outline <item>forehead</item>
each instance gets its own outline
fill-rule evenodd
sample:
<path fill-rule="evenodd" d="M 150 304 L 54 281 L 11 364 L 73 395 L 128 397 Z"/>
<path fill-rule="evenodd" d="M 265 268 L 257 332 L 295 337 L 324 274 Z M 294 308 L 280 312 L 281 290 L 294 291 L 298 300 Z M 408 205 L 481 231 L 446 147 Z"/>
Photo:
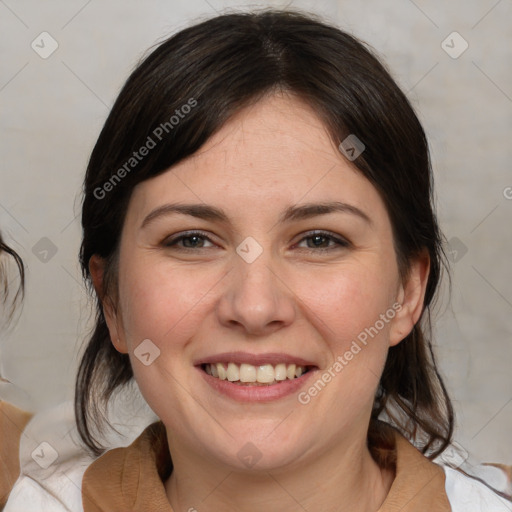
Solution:
<path fill-rule="evenodd" d="M 369 201 L 379 215 L 386 214 L 384 206 L 375 188 L 341 153 L 332 140 L 322 121 L 309 105 L 292 95 L 282 94 L 269 96 L 236 114 L 195 153 L 166 172 L 137 186 L 131 198 L 143 216 L 149 209 L 169 201 L 205 202 L 227 209 L 232 207 L 238 215 L 242 215 L 241 204 L 247 212 L 263 214 L 262 205 L 268 210 L 302 202 L 327 201 L 346 201 L 360 208 L 368 208 Z"/>
<path fill-rule="evenodd" d="M 224 169 L 236 171 L 242 167 L 253 168 L 255 172 L 277 176 L 285 172 L 294 173 L 307 166 L 309 158 L 313 157 L 318 163 L 318 168 L 341 163 L 343 159 L 331 139 L 321 120 L 310 106 L 294 95 L 283 93 L 269 96 L 244 109 L 230 119 L 217 133 L 213 135 L 199 151 L 190 158 L 191 166 L 209 163 L 217 164 L 221 162 Z M 296 166 L 302 161 L 304 165 Z"/>

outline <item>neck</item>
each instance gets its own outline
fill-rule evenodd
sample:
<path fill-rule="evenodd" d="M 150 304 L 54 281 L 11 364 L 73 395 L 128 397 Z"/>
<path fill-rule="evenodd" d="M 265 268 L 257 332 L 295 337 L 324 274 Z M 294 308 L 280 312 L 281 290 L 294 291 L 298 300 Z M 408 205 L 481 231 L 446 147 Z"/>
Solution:
<path fill-rule="evenodd" d="M 338 449 L 331 449 L 314 460 L 302 460 L 278 469 L 241 471 L 218 464 L 210 464 L 203 458 L 197 461 L 193 454 L 173 454 L 174 470 L 165 484 L 168 498 L 175 511 L 192 511 L 196 508 L 202 512 L 217 512 L 221 510 L 242 510 L 246 512 L 266 511 L 295 512 L 299 510 L 321 510 L 327 512 L 374 512 L 379 509 L 386 497 L 393 480 L 393 472 L 381 470 L 372 458 L 363 439 L 359 444 L 341 442 Z"/>

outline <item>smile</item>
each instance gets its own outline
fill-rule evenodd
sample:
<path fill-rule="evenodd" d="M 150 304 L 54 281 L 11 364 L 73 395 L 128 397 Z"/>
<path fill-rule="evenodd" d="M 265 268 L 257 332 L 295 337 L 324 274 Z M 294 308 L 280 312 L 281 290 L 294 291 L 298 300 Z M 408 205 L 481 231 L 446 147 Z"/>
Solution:
<path fill-rule="evenodd" d="M 202 369 L 209 375 L 220 380 L 226 380 L 232 383 L 246 386 L 253 385 L 264 385 L 268 386 L 280 383 L 287 380 L 293 380 L 308 372 L 308 367 L 294 364 L 279 363 L 275 365 L 269 364 L 265 364 L 257 366 L 247 363 L 237 364 L 233 362 L 225 363 L 213 363 L 203 364 Z"/>
<path fill-rule="evenodd" d="M 236 351 L 208 355 L 194 361 L 194 366 L 203 378 L 204 383 L 218 396 L 242 403 L 270 402 L 295 396 L 320 371 L 316 361 L 291 354 L 272 352 L 256 354 L 243 351 Z"/>

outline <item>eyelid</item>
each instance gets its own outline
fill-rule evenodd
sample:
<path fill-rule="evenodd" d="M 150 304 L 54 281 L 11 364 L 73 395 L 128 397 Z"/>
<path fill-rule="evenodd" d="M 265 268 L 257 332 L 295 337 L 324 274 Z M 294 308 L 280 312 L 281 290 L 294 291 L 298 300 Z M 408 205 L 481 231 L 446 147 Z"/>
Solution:
<path fill-rule="evenodd" d="M 318 230 L 311 230 L 301 234 L 301 238 L 293 245 L 296 246 L 306 240 L 315 236 L 321 236 L 334 242 L 335 245 L 329 247 L 305 248 L 298 248 L 311 252 L 316 252 L 327 251 L 342 247 L 349 247 L 353 244 L 344 237 L 329 231 L 317 229 Z M 199 236 L 214 245 L 218 245 L 212 239 L 206 232 L 199 230 L 187 230 L 164 238 L 161 244 L 166 247 L 176 246 L 177 243 L 186 238 L 195 236 Z M 196 248 L 180 247 L 178 249 L 185 250 L 196 251 L 199 249 L 206 249 L 203 247 Z"/>
<path fill-rule="evenodd" d="M 200 230 L 189 230 L 165 237 L 160 244 L 166 247 L 170 247 L 174 245 L 184 239 L 190 237 L 195 236 L 199 236 L 210 242 L 212 245 L 217 245 L 207 233 Z M 188 250 L 198 250 L 193 248 L 181 247 L 179 249 Z"/>
<path fill-rule="evenodd" d="M 312 230 L 302 234 L 300 240 L 295 245 L 299 244 L 305 240 L 314 236 L 321 236 L 331 240 L 335 242 L 335 245 L 330 247 L 308 248 L 304 248 L 304 249 L 315 252 L 324 251 L 335 249 L 338 247 L 349 247 L 352 245 L 350 241 L 344 237 L 335 233 L 329 231 L 323 230 Z"/>

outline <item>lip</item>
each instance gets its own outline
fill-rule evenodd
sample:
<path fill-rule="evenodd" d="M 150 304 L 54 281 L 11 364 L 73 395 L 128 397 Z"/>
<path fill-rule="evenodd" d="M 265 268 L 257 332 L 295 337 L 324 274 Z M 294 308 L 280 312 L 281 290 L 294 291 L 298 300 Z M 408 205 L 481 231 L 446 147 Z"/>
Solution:
<path fill-rule="evenodd" d="M 292 380 L 287 380 L 276 384 L 259 386 L 244 386 L 233 383 L 227 380 L 221 380 L 209 375 L 199 367 L 196 367 L 197 371 L 201 374 L 206 383 L 217 392 L 229 398 L 239 402 L 249 403 L 254 402 L 269 402 L 278 400 L 294 394 L 297 394 L 302 387 L 306 385 L 309 380 L 318 370 L 311 370 L 299 377 Z"/>
<path fill-rule="evenodd" d="M 271 402 L 297 394 L 301 388 L 306 386 L 308 382 L 318 371 L 318 367 L 311 362 L 304 359 L 286 354 L 273 353 L 259 354 L 252 354 L 244 352 L 230 352 L 202 358 L 195 363 L 195 367 L 207 384 L 216 392 L 233 400 L 244 403 Z M 287 380 L 271 385 L 241 385 L 225 380 L 221 380 L 206 373 L 202 366 L 206 364 L 212 364 L 219 362 L 231 362 L 238 364 L 248 363 L 257 366 L 268 364 L 276 365 L 280 363 L 291 364 L 296 364 L 300 366 L 309 367 L 309 371 L 301 376 L 291 380 Z"/>
<path fill-rule="evenodd" d="M 253 365 L 254 366 L 259 366 L 267 364 L 276 365 L 281 363 L 288 364 L 295 364 L 299 366 L 318 367 L 315 363 L 302 358 L 283 353 L 272 353 L 256 354 L 238 351 L 236 352 L 227 352 L 214 355 L 199 359 L 193 363 L 196 366 L 200 366 L 204 364 L 225 363 L 231 362 L 239 365 L 244 363 Z"/>

